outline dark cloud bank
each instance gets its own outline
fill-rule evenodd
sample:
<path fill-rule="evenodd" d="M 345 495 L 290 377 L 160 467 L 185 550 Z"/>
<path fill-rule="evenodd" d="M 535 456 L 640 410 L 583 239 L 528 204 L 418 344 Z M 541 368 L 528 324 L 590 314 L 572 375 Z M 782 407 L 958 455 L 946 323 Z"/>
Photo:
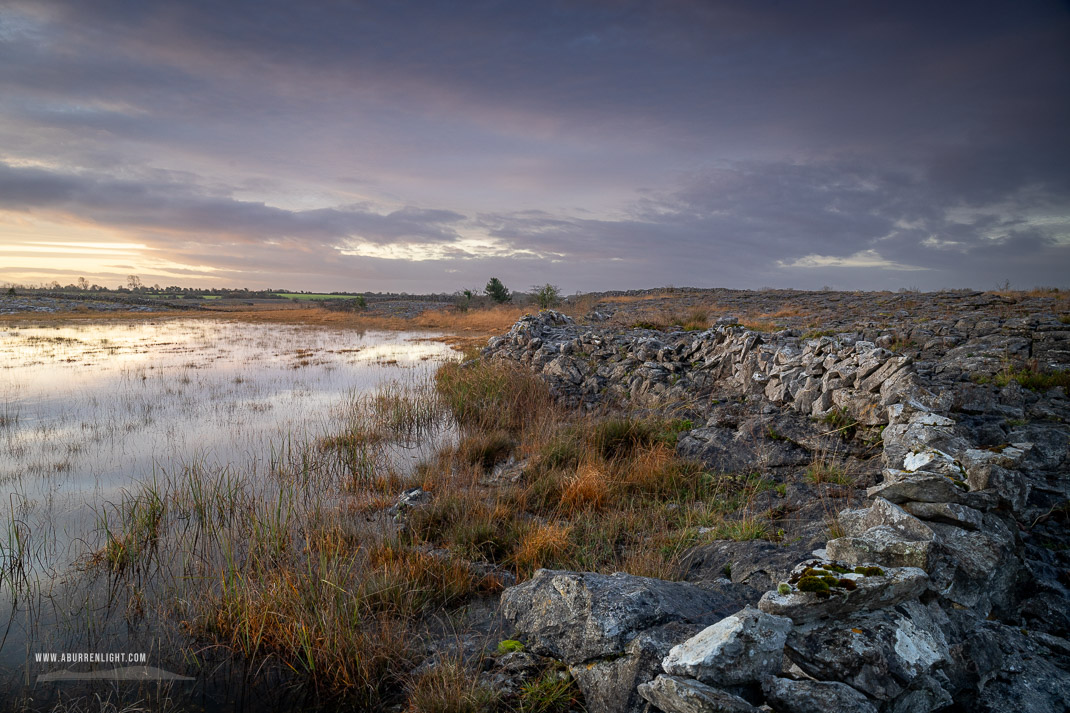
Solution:
<path fill-rule="evenodd" d="M 314 288 L 440 290 L 482 283 L 492 273 L 519 286 L 551 280 L 571 291 L 666 284 L 869 288 L 1070 285 L 1070 10 L 1058 3 L 789 3 L 470 3 L 114 2 L 0 3 L 0 210 L 110 226 L 182 264 L 213 264 L 229 282 Z"/>

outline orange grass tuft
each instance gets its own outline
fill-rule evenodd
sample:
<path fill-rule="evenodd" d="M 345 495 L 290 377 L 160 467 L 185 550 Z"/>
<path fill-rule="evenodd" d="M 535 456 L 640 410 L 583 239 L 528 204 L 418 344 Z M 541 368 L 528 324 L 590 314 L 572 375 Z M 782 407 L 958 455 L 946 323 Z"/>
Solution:
<path fill-rule="evenodd" d="M 573 476 L 568 479 L 561 494 L 561 505 L 571 510 L 600 509 L 607 504 L 611 490 L 611 485 L 609 476 L 604 468 L 603 464 L 587 462 L 580 465 Z"/>
<path fill-rule="evenodd" d="M 521 571 L 531 572 L 538 568 L 557 562 L 567 553 L 571 546 L 570 537 L 572 527 L 563 523 L 548 523 L 535 525 L 525 531 L 520 539 L 515 557 L 516 564 Z"/>

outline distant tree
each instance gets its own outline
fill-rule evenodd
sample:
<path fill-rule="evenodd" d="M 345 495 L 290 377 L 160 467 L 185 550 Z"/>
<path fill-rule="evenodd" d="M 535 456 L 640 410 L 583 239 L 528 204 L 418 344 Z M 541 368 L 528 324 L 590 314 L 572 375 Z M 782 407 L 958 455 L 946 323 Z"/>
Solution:
<path fill-rule="evenodd" d="M 354 300 L 356 307 L 360 309 L 365 309 L 367 306 L 367 301 L 365 295 L 359 295 Z"/>
<path fill-rule="evenodd" d="M 496 277 L 492 277 L 488 282 L 485 289 L 485 293 L 495 302 L 500 304 L 511 301 L 512 297 L 507 287 Z"/>
<path fill-rule="evenodd" d="M 8 288 L 7 294 L 10 296 L 16 296 L 16 287 L 12 286 Z"/>
<path fill-rule="evenodd" d="M 532 286 L 531 291 L 540 309 L 547 309 L 560 304 L 560 290 L 556 285 L 548 284 L 540 286 Z"/>
<path fill-rule="evenodd" d="M 79 277 L 77 281 L 77 289 L 83 291 L 87 291 L 89 288 L 89 284 L 87 279 L 83 277 Z"/>
<path fill-rule="evenodd" d="M 467 312 L 471 305 L 471 303 L 476 294 L 472 289 L 462 289 L 459 293 L 455 293 L 455 304 L 461 312 Z"/>
<path fill-rule="evenodd" d="M 139 290 L 142 286 L 141 280 L 139 276 L 132 274 L 127 277 L 127 284 L 130 290 L 133 291 Z"/>

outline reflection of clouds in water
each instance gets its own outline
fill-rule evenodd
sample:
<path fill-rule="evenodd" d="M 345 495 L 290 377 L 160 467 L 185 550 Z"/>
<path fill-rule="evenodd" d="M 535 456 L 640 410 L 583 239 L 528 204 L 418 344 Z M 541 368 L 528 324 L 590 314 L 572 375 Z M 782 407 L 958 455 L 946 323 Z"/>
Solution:
<path fill-rule="evenodd" d="M 134 483 L 194 461 L 238 467 L 262 465 L 281 441 L 315 439 L 327 433 L 345 400 L 393 379 L 427 378 L 441 362 L 455 357 L 447 345 L 408 333 L 364 332 L 281 325 L 178 319 L 127 323 L 70 325 L 59 327 L 27 327 L 3 332 L 0 351 L 0 414 L 17 407 L 18 419 L 0 430 L 0 482 L 15 490 L 72 540 L 94 527 L 93 505 L 113 498 Z M 67 544 L 58 543 L 59 559 L 66 555 Z M 308 355 L 308 362 L 295 369 L 295 360 Z M 0 502 L 0 511 L 10 510 L 10 504 Z"/>
<path fill-rule="evenodd" d="M 421 361 L 431 358 L 435 358 L 450 350 L 441 343 L 423 339 L 419 340 L 409 339 L 403 342 L 382 343 L 369 345 L 357 352 L 349 354 L 350 360 L 355 362 L 392 360 L 403 361 Z"/>

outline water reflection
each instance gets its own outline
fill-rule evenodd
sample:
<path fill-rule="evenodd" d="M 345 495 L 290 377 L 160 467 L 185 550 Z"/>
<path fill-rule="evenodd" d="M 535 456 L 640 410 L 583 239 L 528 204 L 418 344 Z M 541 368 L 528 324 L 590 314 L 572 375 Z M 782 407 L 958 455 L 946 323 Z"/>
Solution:
<path fill-rule="evenodd" d="M 365 393 L 388 380 L 417 381 L 427 378 L 441 362 L 455 357 L 449 348 L 420 334 L 346 331 L 292 326 L 184 320 L 0 328 L 0 472 L 3 567 L 3 610 L 11 613 L 0 622 L 0 684 L 32 691 L 32 674 L 46 671 L 29 659 L 41 650 L 135 650 L 161 654 L 169 638 L 183 636 L 163 620 L 133 625 L 126 612 L 115 612 L 106 588 L 89 590 L 73 565 L 84 560 L 98 543 L 99 518 L 105 504 L 119 501 L 141 482 L 192 464 L 204 469 L 258 472 L 289 443 L 310 441 L 331 432 L 345 415 L 346 394 Z M 419 458 L 422 450 L 398 448 L 394 453 L 398 463 Z M 52 701 L 55 690 L 34 694 Z"/>

